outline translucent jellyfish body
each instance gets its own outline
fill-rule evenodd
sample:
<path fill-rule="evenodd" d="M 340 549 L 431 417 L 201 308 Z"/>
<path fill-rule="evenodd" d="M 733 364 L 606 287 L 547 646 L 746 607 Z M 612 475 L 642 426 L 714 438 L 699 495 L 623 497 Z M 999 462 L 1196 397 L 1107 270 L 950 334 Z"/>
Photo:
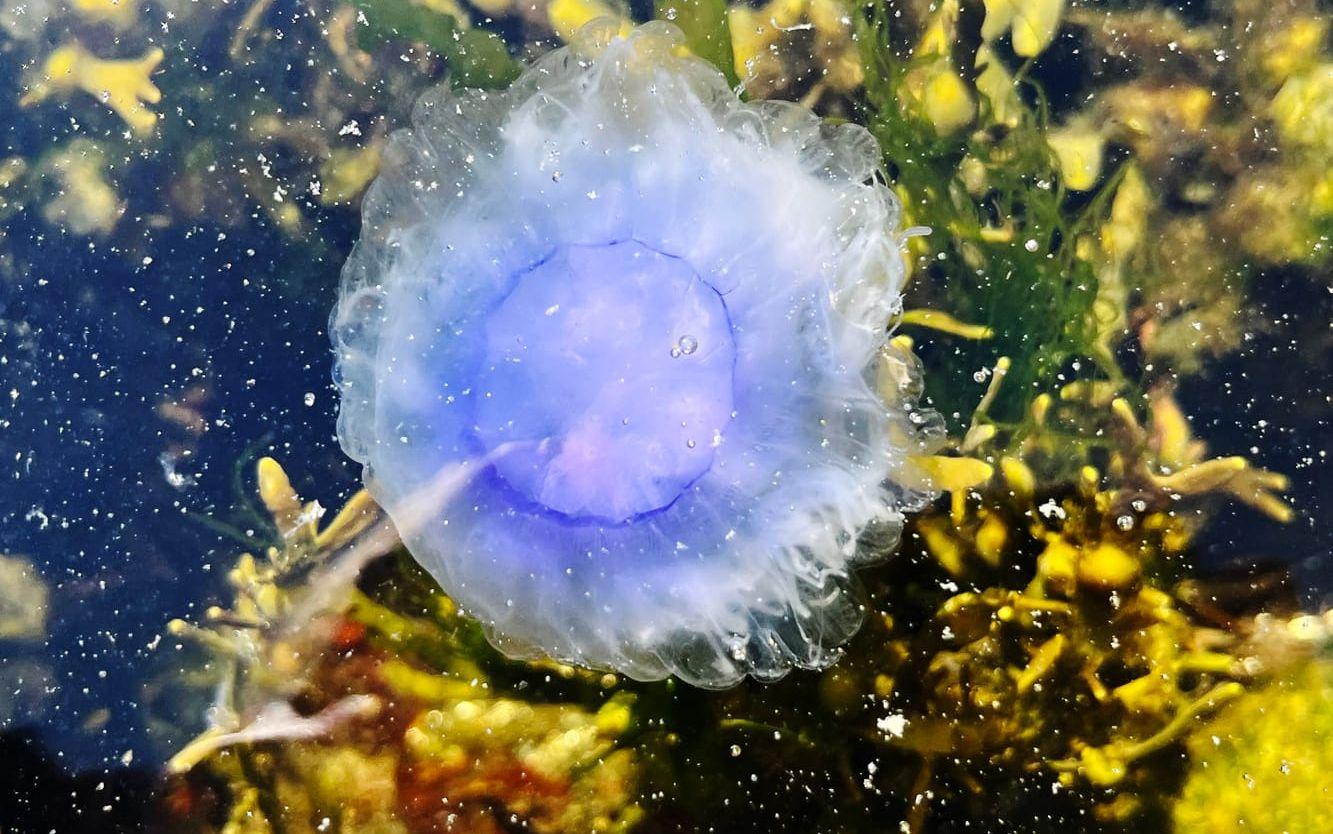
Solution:
<path fill-rule="evenodd" d="M 338 435 L 415 556 L 509 655 L 546 656 L 650 680 L 672 675 L 711 688 L 831 663 L 861 620 L 851 568 L 884 548 L 865 547 L 867 531 L 897 532 L 911 494 L 894 486 L 894 474 L 915 442 L 909 388 L 883 387 L 886 331 L 903 283 L 897 201 L 875 177 L 880 153 L 869 133 L 854 125 L 829 126 L 801 107 L 784 103 L 743 104 L 711 65 L 681 54 L 675 28 L 651 23 L 627 33 L 594 23 L 569 46 L 544 56 L 503 93 L 438 89 L 417 102 L 411 128 L 394 134 L 364 206 L 363 233 L 346 267 L 332 326 L 342 398 Z M 488 462 L 459 496 L 438 507 L 421 502 L 437 474 L 477 458 Z"/>

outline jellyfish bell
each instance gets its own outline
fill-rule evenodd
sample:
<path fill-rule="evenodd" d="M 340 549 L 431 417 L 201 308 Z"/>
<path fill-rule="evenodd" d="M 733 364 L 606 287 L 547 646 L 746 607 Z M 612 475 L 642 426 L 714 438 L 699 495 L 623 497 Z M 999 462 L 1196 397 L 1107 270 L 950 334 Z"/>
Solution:
<path fill-rule="evenodd" d="M 505 652 L 517 657 L 550 657 L 648 680 L 673 675 L 707 688 L 829 665 L 862 619 L 852 568 L 887 549 L 865 546 L 867 533 L 896 534 L 904 512 L 923 497 L 897 482 L 897 472 L 922 440 L 910 358 L 892 353 L 885 340 L 903 285 L 898 201 L 877 177 L 879 147 L 860 126 L 829 126 L 802 107 L 778 102 L 742 103 L 711 64 L 681 54 L 679 31 L 661 22 L 629 30 L 594 22 L 570 44 L 541 58 L 504 92 L 434 90 L 417 102 L 410 128 L 394 134 L 363 205 L 363 232 L 346 266 L 332 325 L 341 400 L 338 436 L 411 552 Z M 430 492 L 432 484 L 469 461 L 483 461 L 456 490 Z"/>
<path fill-rule="evenodd" d="M 505 442 L 528 443 L 495 463 L 501 479 L 535 507 L 571 519 L 616 524 L 667 507 L 711 467 L 715 443 L 731 420 L 735 348 L 724 299 L 682 260 L 649 249 L 631 239 L 600 246 L 567 246 L 516 278 L 512 291 L 497 305 L 485 324 L 486 348 L 476 385 L 486 393 L 475 401 L 475 434 L 488 449 Z"/>

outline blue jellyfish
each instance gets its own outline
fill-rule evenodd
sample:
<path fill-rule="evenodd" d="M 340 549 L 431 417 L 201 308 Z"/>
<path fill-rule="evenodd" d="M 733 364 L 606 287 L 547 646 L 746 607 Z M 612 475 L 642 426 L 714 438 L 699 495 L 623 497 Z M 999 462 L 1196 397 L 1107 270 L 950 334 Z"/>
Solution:
<path fill-rule="evenodd" d="M 880 151 L 867 130 L 853 124 L 829 125 L 794 103 L 741 101 L 714 67 L 679 50 L 680 33 L 663 22 L 627 31 L 602 21 L 535 63 L 505 92 L 433 90 L 416 103 L 410 128 L 393 134 L 363 208 L 363 232 L 347 264 L 332 325 L 341 402 L 338 436 L 414 556 L 511 657 L 551 657 L 648 681 L 670 675 L 712 689 L 830 664 L 862 619 L 852 569 L 886 550 L 918 495 L 894 481 L 922 434 L 909 361 L 885 344 L 904 281 L 898 201 L 877 175 Z M 479 458 L 487 463 L 459 494 L 436 506 L 420 499 L 440 473 Z"/>

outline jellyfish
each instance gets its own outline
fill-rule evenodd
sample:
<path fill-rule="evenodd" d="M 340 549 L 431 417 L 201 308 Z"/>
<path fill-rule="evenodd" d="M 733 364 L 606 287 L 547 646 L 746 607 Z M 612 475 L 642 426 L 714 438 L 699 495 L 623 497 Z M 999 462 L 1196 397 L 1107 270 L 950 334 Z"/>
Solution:
<path fill-rule="evenodd" d="M 713 66 L 684 52 L 680 32 L 662 21 L 630 29 L 601 20 L 533 64 L 504 92 L 436 88 L 416 102 L 409 127 L 390 137 L 379 174 L 363 201 L 363 231 L 346 264 L 332 321 L 341 446 L 363 466 L 367 488 L 397 525 L 407 549 L 509 657 L 554 659 L 651 681 L 673 675 L 707 689 L 829 665 L 863 618 L 853 569 L 888 551 L 907 510 L 922 500 L 897 477 L 924 434 L 909 361 L 885 344 L 904 281 L 898 202 L 879 175 L 880 151 L 870 133 L 855 124 L 831 125 L 791 102 L 743 102 Z M 419 497 L 441 473 L 476 459 L 485 462 L 466 486 L 437 507 Z"/>

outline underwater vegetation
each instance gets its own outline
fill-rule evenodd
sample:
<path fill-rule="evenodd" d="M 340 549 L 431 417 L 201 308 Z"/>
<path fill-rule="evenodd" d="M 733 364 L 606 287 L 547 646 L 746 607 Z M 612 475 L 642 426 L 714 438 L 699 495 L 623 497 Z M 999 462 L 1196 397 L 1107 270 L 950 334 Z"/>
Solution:
<path fill-rule="evenodd" d="M 165 807 L 183 827 L 219 817 L 224 831 L 318 831 L 337 819 L 340 830 L 504 832 L 516 818 L 535 831 L 626 831 L 642 816 L 635 803 L 641 767 L 635 752 L 620 743 L 631 729 L 633 694 L 611 692 L 614 679 L 550 663 L 540 666 L 548 692 L 540 701 L 528 698 L 518 676 L 532 670 L 498 656 L 482 635 L 405 555 L 362 575 L 362 590 L 346 596 L 347 565 L 359 539 L 377 526 L 383 514 L 363 491 L 323 526 L 318 503 L 300 503 L 279 464 L 267 457 L 258 463 L 258 491 L 277 528 L 293 532 L 260 556 L 245 555 L 228 576 L 236 602 L 209 610 L 207 629 L 175 620 L 169 633 L 196 641 L 211 657 L 185 679 L 164 679 L 167 687 L 196 687 L 214 692 L 209 729 L 175 754 L 167 770 L 187 774 L 166 794 Z"/>
<path fill-rule="evenodd" d="M 1328 747 L 1333 735 L 1333 714 L 1328 707 L 1333 695 L 1333 670 L 1327 657 L 1258 690 L 1189 742 L 1194 763 L 1172 815 L 1180 830 L 1243 831 L 1285 831 L 1318 830 L 1333 790 L 1327 783 Z M 1295 629 L 1327 629 L 1331 623 L 1292 621 Z M 1264 802 L 1254 802 L 1253 795 L 1263 796 Z"/>
<path fill-rule="evenodd" d="M 261 0 L 225 15 L 204 3 L 75 3 L 60 17 L 32 1 L 0 8 L 13 98 L 33 118 L 87 126 L 43 144 L 16 141 L 0 164 L 0 214 L 139 264 L 146 231 L 178 227 L 281 244 L 244 278 L 331 304 L 359 211 L 363 224 L 332 327 L 340 346 L 341 440 L 372 476 L 333 518 L 298 496 L 276 460 L 241 462 L 264 519 L 213 512 L 249 552 L 224 556 L 225 595 L 167 628 L 144 697 L 169 756 L 160 814 L 168 830 L 201 832 L 1312 831 L 1328 802 L 1330 616 L 1291 596 L 1282 571 L 1219 575 L 1204 568 L 1200 545 L 1224 504 L 1240 506 L 1253 526 L 1305 522 L 1291 498 L 1307 473 L 1269 471 L 1269 437 L 1216 439 L 1190 413 L 1186 390 L 1275 324 L 1255 299 L 1268 285 L 1326 287 L 1333 199 L 1333 68 L 1326 3 L 1221 1 L 1178 11 L 1143 4 L 956 0 L 865 4 L 824 1 L 317 2 L 300 15 Z M 48 688 L 52 673 L 30 647 L 42 624 L 28 591 L 0 597 L 0 682 L 22 712 Z M 569 426 L 581 367 L 633 382 L 610 408 L 643 419 L 583 447 L 594 467 L 541 440 Z M 557 520 L 584 516 L 595 530 L 635 527 L 613 572 L 581 570 L 588 543 Z M 664 506 L 703 478 L 780 460 L 784 483 L 744 482 L 699 505 Z M 187 451 L 208 426 L 206 380 L 157 406 Z M 637 279 L 581 331 L 562 324 L 608 265 Z M 768 404 L 775 413 L 729 461 L 711 437 L 732 430 L 730 395 Z M 491 390 L 470 435 L 427 390 Z M 468 514 L 450 515 L 417 512 L 421 485 L 466 493 Z M 0 287 L 33 280 L 34 266 L 0 237 Z M 662 389 L 692 395 L 685 427 L 652 411 Z M 726 259 L 741 296 L 700 281 L 703 258 Z M 277 455 L 307 482 L 327 471 L 291 445 Z M 171 24 L 191 49 L 161 49 L 144 22 Z M 29 588 L 35 573 L 6 557 L 0 588 Z M 625 311 L 675 312 L 668 329 L 638 328 Z M 828 426 L 784 425 L 795 414 L 823 413 Z M 156 177 L 166 197 L 145 198 L 140 183 Z M 676 594 L 640 594 L 649 576 Z M 672 454 L 645 454 L 663 436 Z"/>
<path fill-rule="evenodd" d="M 51 691 L 53 676 L 50 666 L 38 651 L 48 631 L 48 618 L 50 614 L 50 590 L 31 561 L 23 556 L 0 553 L 0 677 L 0 724 L 8 724 L 24 714 L 38 710 Z"/>
<path fill-rule="evenodd" d="M 671 681 L 646 685 L 556 662 L 507 660 L 404 551 L 370 565 L 350 591 L 344 586 L 360 542 L 383 518 L 364 491 L 325 525 L 318 504 L 300 502 L 276 461 L 258 462 L 258 491 L 278 530 L 292 531 L 259 556 L 244 555 L 229 575 L 235 602 L 208 611 L 199 626 L 176 620 L 169 633 L 205 651 L 167 684 L 210 694 L 211 729 L 180 748 L 167 767 L 176 775 L 164 804 L 180 825 L 234 831 L 316 831 L 329 820 L 350 831 L 506 831 L 513 824 L 540 831 L 752 830 L 759 810 L 777 804 L 787 820 L 768 830 L 871 830 L 887 818 L 910 830 L 949 830 L 970 820 L 1001 831 L 1039 812 L 1053 825 L 1166 824 L 1197 739 L 1225 738 L 1233 756 L 1268 755 L 1267 736 L 1229 730 L 1227 706 L 1308 681 L 1311 659 L 1333 644 L 1333 619 L 1262 614 L 1222 623 L 1205 583 L 1177 578 L 1194 524 L 1173 518 L 1167 491 L 1122 486 L 1129 480 L 1085 469 L 1077 487 L 1053 490 L 1038 483 L 1059 424 L 1116 417 L 1079 404 L 1053 406 L 1027 444 L 954 510 L 923 516 L 905 552 L 866 575 L 870 622 L 834 668 L 713 694 Z M 1310 774 L 1327 765 L 1326 746 L 1302 743 L 1290 755 Z M 1148 429 L 1158 439 L 1175 428 L 1169 411 Z M 1216 772 L 1189 772 L 1187 797 Z M 981 789 L 985 784 L 1009 785 L 1003 803 Z M 1183 488 L 1197 502 L 1215 487 Z M 1307 708 L 1319 713 L 1328 703 L 1316 695 Z"/>

